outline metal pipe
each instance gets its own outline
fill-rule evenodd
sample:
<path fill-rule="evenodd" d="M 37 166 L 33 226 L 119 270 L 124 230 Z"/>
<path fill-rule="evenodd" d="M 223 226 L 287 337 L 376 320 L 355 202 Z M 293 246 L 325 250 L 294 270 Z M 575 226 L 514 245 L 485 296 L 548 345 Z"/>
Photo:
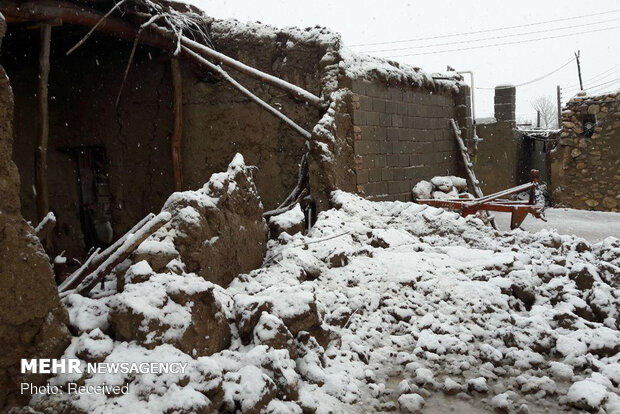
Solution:
<path fill-rule="evenodd" d="M 472 115 L 473 134 L 473 138 L 475 139 L 479 138 L 477 136 L 476 128 L 475 105 L 474 94 L 475 88 L 474 79 L 474 75 L 473 71 L 467 70 L 465 71 L 457 71 L 458 74 L 468 74 L 470 75 L 471 83 L 471 88 L 470 95 Z"/>

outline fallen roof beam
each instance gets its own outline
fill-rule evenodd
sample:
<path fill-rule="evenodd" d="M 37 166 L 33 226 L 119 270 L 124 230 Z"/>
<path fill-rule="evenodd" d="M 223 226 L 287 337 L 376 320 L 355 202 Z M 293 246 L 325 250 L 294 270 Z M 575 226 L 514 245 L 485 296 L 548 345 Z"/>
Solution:
<path fill-rule="evenodd" d="M 0 10 L 5 16 L 8 23 L 14 23 L 32 21 L 41 21 L 60 20 L 65 23 L 80 25 L 93 28 L 97 30 L 111 34 L 128 41 L 133 42 L 138 34 L 138 27 L 118 18 L 106 15 L 90 8 L 61 1 L 40 1 L 34 2 L 30 1 L 22 3 L 4 2 L 0 6 Z M 297 86 L 231 58 L 206 46 L 182 36 L 181 43 L 204 57 L 210 58 L 249 76 L 283 90 L 297 98 L 318 107 L 321 107 L 321 99 L 315 95 Z M 173 52 L 176 48 L 176 34 L 155 25 L 151 25 L 140 35 L 140 43 Z"/>
<path fill-rule="evenodd" d="M 283 121 L 302 136 L 307 139 L 311 138 L 310 132 L 306 131 L 293 121 L 258 97 L 238 82 L 219 66 L 209 61 L 202 56 L 185 46 L 182 46 L 182 52 L 191 56 L 197 61 L 209 69 L 217 74 L 230 83 L 241 92 L 263 108 Z"/>

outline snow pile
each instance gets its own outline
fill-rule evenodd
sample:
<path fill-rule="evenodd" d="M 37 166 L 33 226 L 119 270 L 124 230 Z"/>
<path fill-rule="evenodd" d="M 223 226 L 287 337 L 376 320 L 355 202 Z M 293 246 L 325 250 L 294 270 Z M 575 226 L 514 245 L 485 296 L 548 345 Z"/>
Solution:
<path fill-rule="evenodd" d="M 129 394 L 117 396 L 67 395 L 34 398 L 35 408 L 69 406 L 85 412 L 193 412 L 214 411 L 254 413 L 417 411 L 453 406 L 471 410 L 542 411 L 554 412 L 574 408 L 611 413 L 620 410 L 620 239 L 609 238 L 598 244 L 548 231 L 532 234 L 518 230 L 500 234 L 473 217 L 464 219 L 455 213 L 412 203 L 366 201 L 348 193 L 335 192 L 332 200 L 336 208 L 320 213 L 316 225 L 306 234 L 283 235 L 269 243 L 263 267 L 236 278 L 226 288 L 208 283 L 178 264 L 135 284 L 149 271 L 143 263 L 131 270 L 133 287 L 96 299 L 67 296 L 73 326 L 79 328 L 65 356 L 104 361 L 171 361 L 188 363 L 186 374 L 61 376 L 51 378 L 55 385 L 77 380 L 89 384 L 129 384 Z M 200 295 L 208 295 L 230 330 L 229 344 L 217 351 L 197 352 L 200 341 L 196 339 L 192 349 L 179 349 L 179 340 L 185 326 L 191 326 Z M 145 319 L 133 328 L 146 338 L 131 341 L 120 338 L 111 328 L 115 309 L 141 309 Z M 209 341 L 218 330 L 197 332 Z M 167 329 L 152 324 L 150 318 L 166 321 Z"/>
<path fill-rule="evenodd" d="M 283 232 L 286 232 L 292 234 L 303 231 L 305 226 L 305 217 L 303 212 L 299 203 L 297 203 L 293 208 L 279 215 L 273 216 L 269 219 L 270 234 L 273 239 Z"/>
<path fill-rule="evenodd" d="M 412 191 L 414 200 L 427 199 L 437 199 L 441 200 L 460 199 L 474 199 L 473 195 L 467 192 L 468 187 L 466 179 L 454 176 L 437 176 L 428 181 L 420 181 L 413 187 Z"/>
<path fill-rule="evenodd" d="M 388 84 L 404 84 L 416 86 L 420 88 L 435 89 L 439 90 L 443 89 L 458 93 L 461 77 L 455 73 L 431 73 L 425 72 L 418 67 L 414 67 L 409 65 L 386 59 L 352 51 L 344 47 L 339 50 L 342 60 L 340 64 L 341 71 L 347 76 L 354 79 L 380 80 Z"/>

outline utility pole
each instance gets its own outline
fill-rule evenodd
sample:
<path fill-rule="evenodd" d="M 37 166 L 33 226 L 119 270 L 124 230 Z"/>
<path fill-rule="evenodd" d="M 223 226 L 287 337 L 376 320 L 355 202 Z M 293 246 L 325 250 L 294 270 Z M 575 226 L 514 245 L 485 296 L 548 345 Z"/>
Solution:
<path fill-rule="evenodd" d="M 577 65 L 579 81 L 580 86 L 580 90 L 583 91 L 583 86 L 581 73 L 580 64 L 580 52 L 578 49 L 578 51 L 575 55 Z"/>
<path fill-rule="evenodd" d="M 558 128 L 561 128 L 562 123 L 561 110 L 561 89 L 559 85 L 557 85 L 557 116 Z"/>
<path fill-rule="evenodd" d="M 541 124 L 541 114 L 540 110 L 537 110 L 537 128 L 540 128 Z"/>

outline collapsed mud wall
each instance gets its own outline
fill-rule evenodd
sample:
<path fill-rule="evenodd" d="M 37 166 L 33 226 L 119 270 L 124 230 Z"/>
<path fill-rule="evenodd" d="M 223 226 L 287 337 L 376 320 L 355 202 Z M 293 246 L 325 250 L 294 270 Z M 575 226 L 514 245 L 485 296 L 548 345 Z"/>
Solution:
<path fill-rule="evenodd" d="M 85 235 L 81 183 L 84 174 L 99 174 L 80 165 L 85 154 L 94 148 L 104 150 L 102 171 L 109 183 L 107 198 L 114 238 L 124 233 L 149 212 L 158 210 L 173 190 L 170 138 L 173 127 L 171 74 L 168 56 L 155 49 L 139 46 L 117 109 L 115 104 L 131 49 L 131 44 L 96 33 L 70 56 L 64 53 L 83 36 L 85 30 L 72 26 L 53 28 L 50 82 L 50 135 L 49 158 L 50 204 L 58 219 L 54 237 L 54 253 L 65 251 L 67 257 L 80 257 L 91 243 Z M 305 140 L 292 130 L 227 84 L 189 62 L 182 60 L 184 128 L 182 148 L 185 189 L 200 188 L 211 174 L 226 168 L 228 161 L 238 152 L 244 154 L 249 165 L 256 165 L 255 179 L 265 209 L 277 206 L 295 186 L 301 157 L 307 150 Z M 308 32 L 298 29 L 277 30 L 260 25 L 243 25 L 234 21 L 209 21 L 207 23 L 216 49 L 257 68 L 287 80 L 319 95 L 322 89 L 321 58 L 334 39 L 333 35 L 314 28 Z M 34 161 L 37 107 L 36 89 L 38 42 L 37 33 L 20 26 L 11 27 L 6 52 L 2 55 L 16 92 L 16 125 L 14 158 L 22 176 L 21 194 L 23 215 L 34 223 L 36 216 L 34 197 Z M 233 76 L 267 102 L 310 131 L 320 117 L 320 109 L 295 100 L 282 91 L 263 84 L 259 81 L 231 71 Z"/>
<path fill-rule="evenodd" d="M 562 114 L 562 131 L 558 146 L 551 154 L 551 165 L 552 201 L 553 205 L 574 208 L 618 212 L 620 208 L 620 92 L 596 96 L 578 95 L 569 101 Z"/>
<path fill-rule="evenodd" d="M 2 352 L 0 359 L 0 411 L 27 402 L 27 397 L 20 394 L 20 382 L 29 382 L 39 386 L 46 380 L 42 375 L 33 375 L 25 376 L 20 374 L 20 358 L 54 358 L 60 356 L 70 341 L 70 336 L 66 326 L 68 319 L 66 310 L 61 306 L 49 261 L 32 227 L 27 224 L 20 213 L 19 185 L 19 177 L 17 169 L 11 158 L 13 139 L 12 130 L 13 108 L 13 94 L 4 68 L 0 65 L 0 348 Z M 6 28 L 4 18 L 0 13 L 0 47 Z"/>

